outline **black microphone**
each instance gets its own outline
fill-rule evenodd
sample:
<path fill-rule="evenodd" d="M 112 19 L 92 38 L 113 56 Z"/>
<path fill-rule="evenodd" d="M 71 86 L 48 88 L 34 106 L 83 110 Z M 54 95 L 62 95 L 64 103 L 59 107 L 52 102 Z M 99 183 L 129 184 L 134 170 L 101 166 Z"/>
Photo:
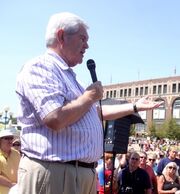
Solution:
<path fill-rule="evenodd" d="M 97 81 L 97 78 L 95 69 L 96 67 L 95 63 L 93 59 L 89 59 L 87 62 L 87 68 L 89 69 L 93 83 Z"/>

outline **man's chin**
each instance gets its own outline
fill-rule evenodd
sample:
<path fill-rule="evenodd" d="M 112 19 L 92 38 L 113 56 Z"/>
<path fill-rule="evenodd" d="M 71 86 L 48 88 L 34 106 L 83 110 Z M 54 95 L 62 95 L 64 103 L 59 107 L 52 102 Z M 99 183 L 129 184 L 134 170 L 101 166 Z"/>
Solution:
<path fill-rule="evenodd" d="M 72 62 L 70 66 L 73 67 L 77 65 L 82 63 L 83 62 L 83 58 L 82 58 L 78 60 L 73 62 L 73 64 Z"/>
<path fill-rule="evenodd" d="M 83 58 L 81 58 L 77 63 L 77 64 L 81 64 L 83 62 Z"/>

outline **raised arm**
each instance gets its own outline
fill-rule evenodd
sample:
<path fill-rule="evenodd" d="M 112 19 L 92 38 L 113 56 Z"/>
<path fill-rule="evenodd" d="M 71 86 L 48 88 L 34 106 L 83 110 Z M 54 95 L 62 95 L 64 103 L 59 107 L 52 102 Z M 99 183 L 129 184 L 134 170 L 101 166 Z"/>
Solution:
<path fill-rule="evenodd" d="M 106 120 L 111 120 L 124 117 L 138 111 L 150 110 L 159 107 L 162 103 L 163 105 L 163 101 L 153 101 L 147 96 L 148 97 L 144 97 L 138 100 L 135 104 L 131 103 L 124 104 L 112 105 L 103 105 L 102 107 L 103 119 Z"/>

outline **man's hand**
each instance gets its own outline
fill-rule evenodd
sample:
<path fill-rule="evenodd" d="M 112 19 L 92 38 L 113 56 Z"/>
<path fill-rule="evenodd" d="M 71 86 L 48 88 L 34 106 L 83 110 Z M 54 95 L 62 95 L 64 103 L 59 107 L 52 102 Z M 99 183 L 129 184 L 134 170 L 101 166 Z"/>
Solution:
<path fill-rule="evenodd" d="M 149 96 L 145 96 L 147 97 L 144 97 L 140 99 L 135 103 L 138 111 L 150 110 L 156 108 L 157 108 L 165 102 L 163 101 L 153 101 L 149 99 Z"/>
<path fill-rule="evenodd" d="M 84 95 L 88 95 L 86 96 L 94 102 L 98 101 L 98 100 L 102 99 L 103 95 L 103 89 L 102 85 L 100 81 L 98 81 L 94 83 L 87 87 L 85 92 Z"/>

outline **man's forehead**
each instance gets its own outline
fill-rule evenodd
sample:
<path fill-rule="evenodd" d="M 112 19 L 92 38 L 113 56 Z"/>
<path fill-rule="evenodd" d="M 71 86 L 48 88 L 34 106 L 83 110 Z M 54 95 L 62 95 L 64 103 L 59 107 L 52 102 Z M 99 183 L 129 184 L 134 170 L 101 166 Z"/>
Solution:
<path fill-rule="evenodd" d="M 170 151 L 175 152 L 177 152 L 177 148 L 176 147 L 172 147 L 171 146 Z"/>
<path fill-rule="evenodd" d="M 172 149 L 171 152 L 177 152 L 177 150 L 176 149 Z"/>
<path fill-rule="evenodd" d="M 139 158 L 140 157 L 139 154 L 135 153 L 134 152 L 131 156 L 131 158 L 134 157 Z"/>

